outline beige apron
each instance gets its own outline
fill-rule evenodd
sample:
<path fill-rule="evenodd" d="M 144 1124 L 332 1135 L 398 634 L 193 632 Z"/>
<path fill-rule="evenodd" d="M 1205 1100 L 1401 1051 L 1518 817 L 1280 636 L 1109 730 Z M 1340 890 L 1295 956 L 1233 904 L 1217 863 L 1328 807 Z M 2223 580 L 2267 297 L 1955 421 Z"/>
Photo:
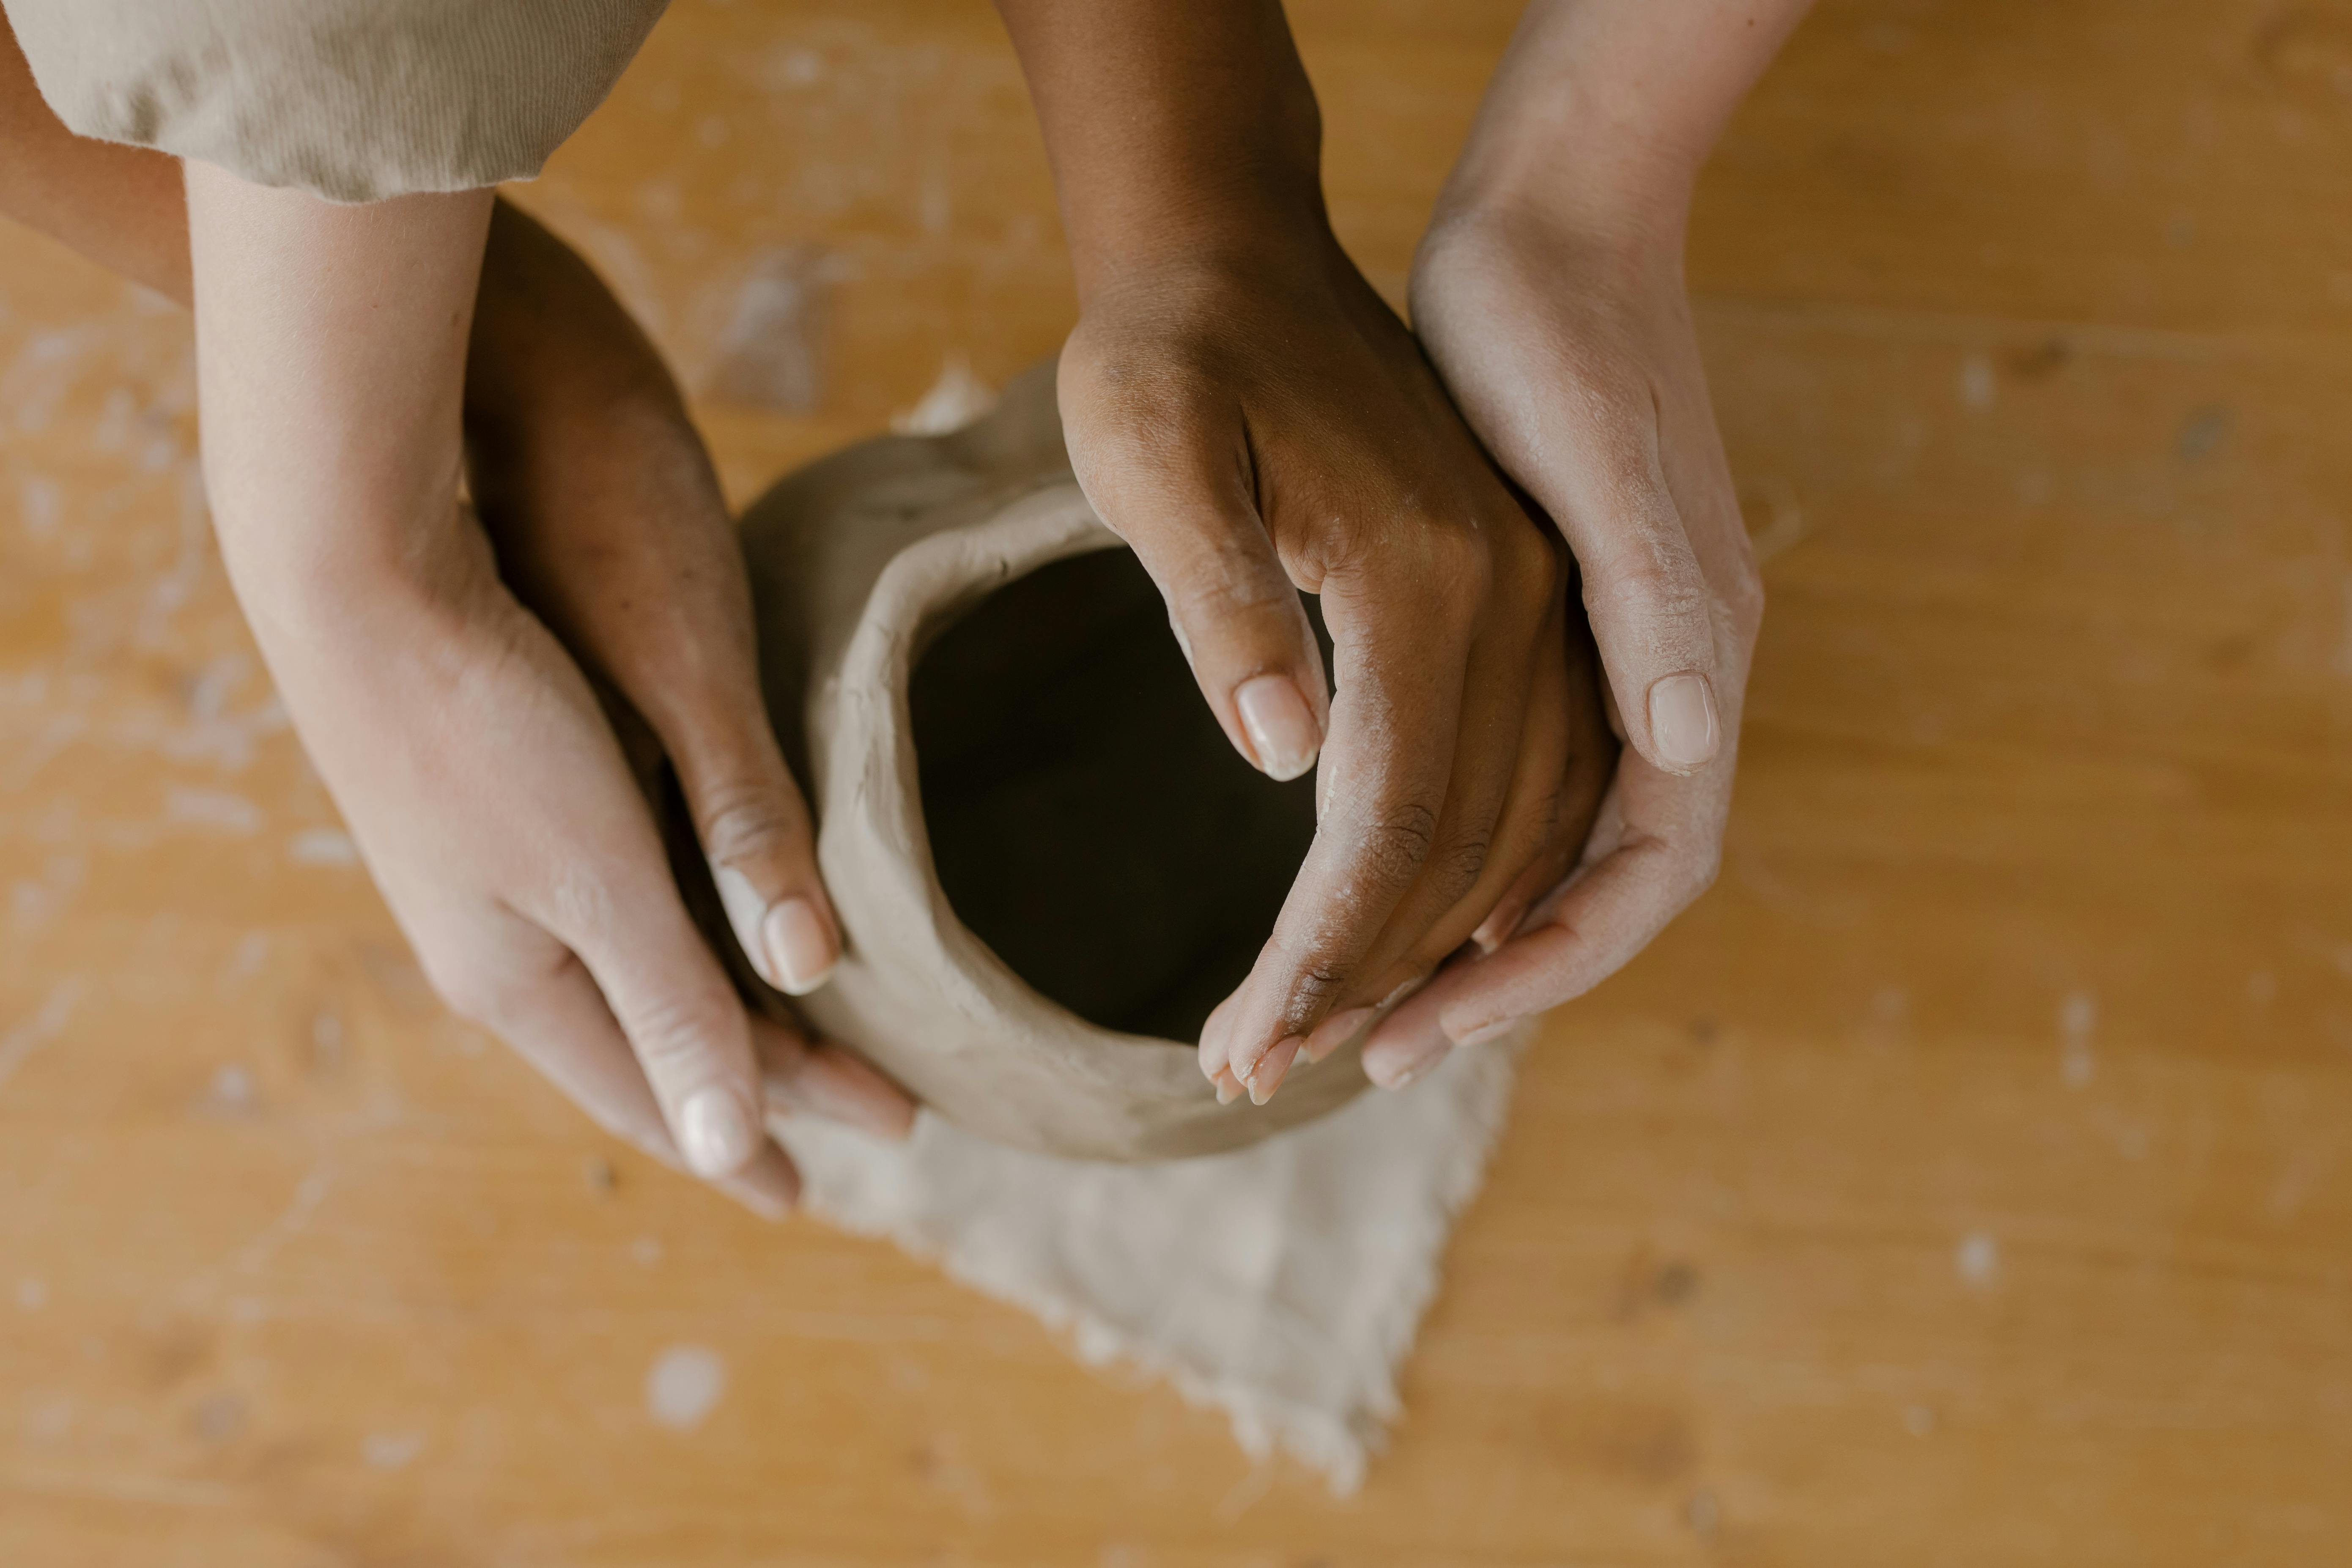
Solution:
<path fill-rule="evenodd" d="M 337 202 L 366 202 L 410 193 L 472 189 L 536 175 L 546 159 L 603 100 L 667 5 L 667 0 L 5 0 L 5 11 L 47 103 L 76 134 L 152 148 L 218 165 L 258 184 L 299 188 Z"/>

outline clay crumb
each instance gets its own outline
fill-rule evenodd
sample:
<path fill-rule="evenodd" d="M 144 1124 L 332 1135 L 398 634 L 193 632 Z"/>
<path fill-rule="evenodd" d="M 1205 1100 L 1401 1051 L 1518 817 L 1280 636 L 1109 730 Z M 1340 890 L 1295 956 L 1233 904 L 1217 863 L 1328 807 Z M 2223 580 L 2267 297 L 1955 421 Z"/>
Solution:
<path fill-rule="evenodd" d="M 893 416 L 889 426 L 894 433 L 905 436 L 940 436 L 952 433 L 973 423 L 995 407 L 998 393 L 974 374 L 968 360 L 961 354 L 950 355 L 935 383 L 914 405 Z"/>
<path fill-rule="evenodd" d="M 701 1425 L 722 1397 L 726 1381 L 725 1363 L 717 1352 L 697 1345 L 674 1345 L 660 1352 L 648 1372 L 644 1388 L 647 1412 L 656 1423 L 677 1431 L 690 1431 Z"/>
<path fill-rule="evenodd" d="M 1963 1283 L 1977 1289 L 1988 1289 L 1998 1280 L 2000 1265 L 1999 1243 L 1990 1234 L 1978 1232 L 1963 1237 L 1955 1251 L 1955 1271 Z"/>
<path fill-rule="evenodd" d="M 362 1440 L 362 1454 L 364 1462 L 372 1468 L 393 1470 L 404 1468 L 421 1455 L 425 1446 L 423 1434 L 409 1432 L 379 1432 L 368 1434 Z"/>

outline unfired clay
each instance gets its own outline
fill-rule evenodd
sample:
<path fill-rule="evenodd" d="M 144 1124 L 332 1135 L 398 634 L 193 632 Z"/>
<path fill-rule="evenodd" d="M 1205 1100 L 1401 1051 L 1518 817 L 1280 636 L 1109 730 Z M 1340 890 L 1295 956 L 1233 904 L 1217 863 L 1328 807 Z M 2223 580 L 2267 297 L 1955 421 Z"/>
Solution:
<path fill-rule="evenodd" d="M 1268 1107 L 1221 1106 L 1197 1068 L 1193 1041 L 1202 1016 L 1247 971 L 1312 836 L 1312 779 L 1277 785 L 1235 757 L 1190 679 L 1149 579 L 1087 505 L 1066 460 L 1049 365 L 1015 382 L 992 415 L 952 436 L 869 440 L 783 479 L 744 519 L 769 707 L 821 824 L 818 857 L 844 928 L 846 952 L 831 984 L 796 1005 L 819 1031 L 866 1054 L 937 1112 L 982 1137 L 1041 1152 L 1144 1161 L 1230 1150 L 1334 1109 L 1366 1085 L 1354 1048 L 1296 1069 Z"/>

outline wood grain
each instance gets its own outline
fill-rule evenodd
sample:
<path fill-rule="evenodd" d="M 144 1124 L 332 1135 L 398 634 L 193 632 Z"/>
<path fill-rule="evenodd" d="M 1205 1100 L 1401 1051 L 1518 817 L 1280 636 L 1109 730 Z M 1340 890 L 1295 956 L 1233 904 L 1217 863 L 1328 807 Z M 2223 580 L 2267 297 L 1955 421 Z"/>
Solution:
<path fill-rule="evenodd" d="M 0 237 L 0 1563 L 37 1565 L 1041 1564 L 1154 1568 L 1393 1564 L 2313 1564 L 2342 1559 L 2352 1515 L 2352 5 L 1846 0 L 1818 12 L 1734 126 L 1702 189 L 1691 266 L 1712 376 L 1771 589 L 1725 876 L 1631 970 L 1552 1020 L 1408 1377 L 1409 1415 L 1362 1496 L 1341 1503 L 1290 1464 L 1253 1468 L 1220 1424 L 1155 1384 L 1080 1369 L 1046 1331 L 877 1245 L 745 1218 L 600 1139 L 522 1067 L 435 1007 L 272 704 L 211 552 L 196 480 L 187 324 L 30 236 Z M 780 264 L 812 280 L 823 396 L 805 415 L 709 402 L 702 410 L 735 493 L 913 405 L 953 354 L 992 383 L 1054 349 L 1072 310 L 1047 177 L 1010 51 L 982 5 L 679 3 L 609 104 L 522 198 L 584 244 L 698 388 L 716 385 L 746 279 Z M 1313 0 L 1296 15 L 1326 105 L 1331 200 L 1345 237 L 1391 297 L 1514 6 Z M 707 1423 L 679 1434 L 647 1417 L 646 1371 L 671 1344 L 717 1351 L 728 1383 Z"/>

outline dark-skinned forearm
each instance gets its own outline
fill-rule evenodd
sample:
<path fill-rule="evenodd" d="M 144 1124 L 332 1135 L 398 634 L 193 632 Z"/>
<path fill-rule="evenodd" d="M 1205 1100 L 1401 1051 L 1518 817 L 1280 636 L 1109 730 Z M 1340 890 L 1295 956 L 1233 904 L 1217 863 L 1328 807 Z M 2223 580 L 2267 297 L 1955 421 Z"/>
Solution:
<path fill-rule="evenodd" d="M 1202 0 L 1179 6 L 1154 0 L 997 0 L 1031 89 L 1055 173 L 1082 302 L 1110 275 L 1173 257 L 1254 251 L 1325 229 L 1318 171 L 1320 127 L 1314 96 L 1276 0 Z"/>

